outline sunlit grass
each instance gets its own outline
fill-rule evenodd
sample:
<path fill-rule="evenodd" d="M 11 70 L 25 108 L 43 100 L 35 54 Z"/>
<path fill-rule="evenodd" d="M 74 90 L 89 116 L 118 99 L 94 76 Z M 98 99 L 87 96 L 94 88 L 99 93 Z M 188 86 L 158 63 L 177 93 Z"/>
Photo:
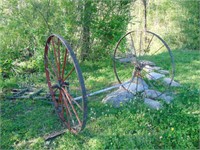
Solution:
<path fill-rule="evenodd" d="M 63 129 L 63 127 L 56 115 L 52 106 L 38 101 L 28 100 L 30 99 L 11 101 L 7 99 L 1 100 L 1 149 L 199 149 L 199 117 L 200 113 L 199 108 L 199 89 L 200 85 L 199 74 L 200 67 L 199 52 L 195 51 L 190 51 L 174 50 L 173 53 L 175 58 L 176 70 L 175 80 L 181 83 L 182 86 L 178 88 L 174 88 L 175 98 L 171 104 L 165 104 L 162 110 L 152 110 L 145 106 L 141 100 L 134 101 L 117 109 L 109 105 L 102 104 L 101 101 L 107 93 L 102 94 L 89 98 L 88 105 L 88 119 L 86 127 L 82 132 L 77 135 L 74 135 L 68 132 L 63 135 L 49 141 L 45 141 L 43 137 L 48 134 Z M 91 90 L 95 90 L 97 87 L 100 89 L 108 86 L 117 82 L 114 76 L 111 60 L 106 62 L 86 63 L 85 66 L 81 64 L 81 66 L 86 83 L 86 87 Z M 46 83 L 40 78 L 33 77 L 32 81 L 41 81 L 38 83 Z M 163 56 L 156 59 L 157 62 L 161 61 Z"/>

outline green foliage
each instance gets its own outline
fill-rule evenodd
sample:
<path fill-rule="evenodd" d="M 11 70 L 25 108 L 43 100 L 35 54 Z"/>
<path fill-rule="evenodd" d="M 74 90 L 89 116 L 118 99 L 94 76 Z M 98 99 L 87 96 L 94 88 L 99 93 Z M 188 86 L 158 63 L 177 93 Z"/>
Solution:
<path fill-rule="evenodd" d="M 8 59 L 3 62 L 1 62 L 1 72 L 0 73 L 1 73 L 3 77 L 7 77 L 12 73 L 13 63 L 12 65 L 12 60 L 10 59 Z"/>
<path fill-rule="evenodd" d="M 159 111 L 150 110 L 138 101 L 129 104 L 117 109 L 115 109 L 96 100 L 100 100 L 106 95 L 101 95 L 97 97 L 92 97 L 89 102 L 89 117 L 86 129 L 78 135 L 74 135 L 67 133 L 51 141 L 44 142 L 43 136 L 56 130 L 62 129 L 62 126 L 55 114 L 52 107 L 41 102 L 28 100 L 24 100 L 8 101 L 7 99 L 1 100 L 1 141 L 0 145 L 1 149 L 93 149 L 199 149 L 198 144 L 199 91 L 200 84 L 199 81 L 200 67 L 199 55 L 198 51 L 183 51 L 179 49 L 182 48 L 193 50 L 199 50 L 199 1 L 188 1 L 157 0 L 149 2 L 148 9 L 148 29 L 153 31 L 163 37 L 171 47 L 179 48 L 174 53 L 176 68 L 176 74 L 175 79 L 181 82 L 183 87 L 175 91 L 177 95 L 173 103 L 169 105 L 165 104 L 164 109 Z M 43 86 L 45 82 L 43 58 L 44 47 L 47 37 L 52 33 L 60 34 L 70 43 L 78 58 L 86 57 L 85 62 L 81 66 L 88 90 L 95 91 L 107 86 L 116 82 L 113 73 L 111 56 L 115 45 L 118 40 L 127 30 L 131 19 L 130 10 L 133 11 L 133 16 L 131 23 L 142 26 L 141 20 L 143 18 L 137 10 L 143 11 L 143 6 L 129 0 L 119 0 L 115 1 L 105 0 L 96 1 L 88 0 L 73 1 L 49 0 L 45 1 L 39 0 L 29 0 L 23 1 L 11 0 L 1 1 L 0 40 L 0 94 L 8 95 L 8 90 L 22 86 L 24 84 L 31 85 L 35 84 Z M 156 56 L 156 62 L 161 62 L 166 59 L 165 54 L 161 54 L 160 58 Z M 169 64 L 165 64 L 161 67 L 165 67 Z"/>
<path fill-rule="evenodd" d="M 4 77 L 8 77 L 11 75 L 16 74 L 11 68 L 17 69 L 19 66 L 11 65 L 21 62 L 26 64 L 27 68 L 31 68 L 37 71 L 43 65 L 38 57 L 42 56 L 45 42 L 48 36 L 52 33 L 60 34 L 62 36 L 69 42 L 76 53 L 79 59 L 86 60 L 84 59 L 100 60 L 108 55 L 121 35 L 126 32 L 129 16 L 128 18 L 129 9 L 131 2 L 130 0 L 124 0 L 109 2 L 111 1 L 92 1 L 88 0 L 76 1 L 44 1 L 36 0 L 38 1 L 29 0 L 25 3 L 22 1 L 13 1 L 9 0 L 3 2 L 1 14 L 2 16 L 0 28 L 2 32 L 0 34 L 2 37 L 0 44 L 2 57 L 1 57 L 0 61 L 2 65 L 1 67 L 4 73 Z M 26 72 L 27 69 L 21 68 L 19 70 Z M 37 63 L 32 63 L 35 58 Z"/>
<path fill-rule="evenodd" d="M 41 56 L 43 57 L 44 45 L 48 36 L 52 33 L 60 34 L 70 43 L 74 51 L 76 52 L 78 59 L 83 60 L 87 59 L 95 61 L 105 59 L 111 56 L 116 43 L 119 39 L 128 29 L 135 30 L 131 25 L 139 25 L 140 29 L 143 25 L 144 18 L 142 1 L 123 0 L 113 1 L 92 1 L 88 0 L 74 1 L 54 1 L 29 0 L 25 2 L 8 0 L 2 2 L 0 31 L 1 40 L 0 38 L 1 55 L 0 62 L 2 75 L 7 78 L 22 72 L 25 73 L 28 69 L 20 68 L 14 64 L 21 62 L 28 63 L 27 66 L 32 66 L 33 70 L 38 71 L 43 71 L 43 64 Z M 160 1 L 150 1 L 147 7 L 147 28 L 157 33 L 163 37 L 171 48 L 199 49 L 199 1 L 173 1 L 164 0 Z M 32 63 L 34 59 L 36 63 Z"/>
<path fill-rule="evenodd" d="M 180 48 L 192 50 L 198 50 L 200 49 L 199 44 L 200 38 L 199 34 L 200 34 L 199 22 L 200 16 L 199 11 L 200 13 L 200 2 L 197 0 L 187 1 L 189 0 L 181 0 L 177 1 L 169 0 L 163 0 L 161 1 L 158 0 L 154 1 L 149 1 L 149 3 L 147 9 L 147 26 L 148 30 L 153 31 L 158 34 L 165 39 L 170 46 L 172 48 Z M 144 16 L 135 14 L 138 18 L 139 16 L 139 21 L 142 21 L 138 25 L 143 27 L 143 24 Z M 136 3 L 135 8 L 139 9 L 142 13 L 143 7 L 140 3 Z"/>
<path fill-rule="evenodd" d="M 199 29 L 200 24 L 199 19 L 200 21 L 200 13 L 198 13 L 200 10 L 200 2 L 198 1 L 182 1 L 177 5 L 180 5 L 182 9 L 182 13 L 185 15 L 182 15 L 178 21 L 179 21 L 179 26 L 182 28 L 181 33 L 182 37 L 184 37 L 182 43 L 183 43 L 183 47 L 189 49 L 199 50 L 200 48 L 199 44 L 200 38 L 200 27 Z"/>
<path fill-rule="evenodd" d="M 4 91 L 2 92 L 7 92 L 5 91 L 4 90 L 4 89 L 9 90 L 7 89 L 17 88 L 18 87 L 18 83 L 16 78 L 12 78 L 14 77 L 7 79 L 3 79 L 1 76 L 0 79 L 0 90 L 2 90 Z M 0 91 L 1 93 L 2 91 Z"/>
<path fill-rule="evenodd" d="M 128 1 L 117 1 L 110 3 L 107 2 L 109 1 L 103 1 L 102 5 L 100 2 L 99 6 L 100 5 L 102 9 L 98 9 L 96 13 L 97 14 L 102 14 L 102 16 L 99 16 L 94 19 L 93 22 L 91 29 L 92 31 L 92 38 L 95 43 L 93 44 L 91 50 L 92 48 L 93 59 L 96 60 L 112 55 L 113 50 L 116 43 L 122 35 L 126 32 L 128 23 L 129 19 L 130 21 L 130 16 L 128 15 L 131 2 L 131 1 L 126 0 Z"/>

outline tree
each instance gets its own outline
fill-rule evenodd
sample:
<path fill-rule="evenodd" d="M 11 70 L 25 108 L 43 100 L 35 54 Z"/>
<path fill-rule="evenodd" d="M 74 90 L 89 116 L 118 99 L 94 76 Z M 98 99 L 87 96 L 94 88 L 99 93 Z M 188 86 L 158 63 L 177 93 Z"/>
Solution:
<path fill-rule="evenodd" d="M 33 72 L 39 70 L 43 71 L 43 52 L 45 43 L 48 36 L 52 33 L 60 34 L 62 36 L 68 41 L 77 55 L 82 60 L 101 60 L 101 59 L 109 56 L 110 52 L 116 43 L 116 42 L 127 29 L 129 17 L 129 8 L 132 0 L 121 0 L 115 1 L 111 0 L 109 1 L 101 0 L 97 1 L 89 0 L 72 1 L 70 0 L 66 1 L 56 0 L 26 0 L 28 1 L 20 0 L 21 1 L 12 0 L 2 1 L 1 22 L 0 28 L 1 30 L 1 40 L 0 44 L 1 50 L 1 56 L 0 60 L 2 71 L 5 75 L 6 78 L 13 73 L 15 74 L 17 70 L 29 71 Z M 23 61 L 23 67 L 17 65 Z M 28 65 L 30 69 L 26 69 Z"/>

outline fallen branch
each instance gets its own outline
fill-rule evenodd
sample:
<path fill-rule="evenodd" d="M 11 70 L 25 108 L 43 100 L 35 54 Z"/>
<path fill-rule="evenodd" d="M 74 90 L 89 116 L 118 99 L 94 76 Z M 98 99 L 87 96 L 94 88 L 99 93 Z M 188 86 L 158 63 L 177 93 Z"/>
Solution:
<path fill-rule="evenodd" d="M 67 129 L 63 130 L 55 132 L 54 132 L 46 136 L 44 136 L 45 141 L 55 138 L 58 136 L 59 136 L 65 133 L 66 131 L 67 133 Z"/>
<path fill-rule="evenodd" d="M 30 98 L 34 98 L 33 97 L 40 94 L 43 90 L 42 88 L 40 89 L 29 96 Z"/>
<path fill-rule="evenodd" d="M 8 98 L 12 99 L 16 99 L 17 98 L 26 92 L 29 91 L 29 88 L 24 88 L 26 89 L 23 89 L 19 92 Z"/>

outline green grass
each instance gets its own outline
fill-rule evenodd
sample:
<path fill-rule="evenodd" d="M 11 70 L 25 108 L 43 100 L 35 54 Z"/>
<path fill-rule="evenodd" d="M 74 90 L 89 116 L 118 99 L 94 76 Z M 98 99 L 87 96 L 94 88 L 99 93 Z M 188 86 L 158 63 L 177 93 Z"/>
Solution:
<path fill-rule="evenodd" d="M 88 121 L 85 129 L 77 135 L 74 135 L 68 132 L 50 141 L 45 141 L 43 137 L 48 134 L 63 129 L 63 126 L 55 114 L 51 106 L 42 102 L 30 100 L 22 100 L 10 101 L 6 99 L 1 100 L 1 149 L 199 149 L 199 117 L 200 113 L 199 106 L 200 68 L 199 52 L 193 51 L 174 50 L 173 53 L 175 58 L 176 68 L 176 73 L 175 80 L 179 81 L 182 85 L 182 87 L 173 89 L 177 96 L 171 104 L 165 104 L 163 109 L 159 110 L 154 110 L 150 109 L 143 104 L 142 101 L 135 101 L 116 109 L 108 105 L 102 104 L 101 101 L 105 94 L 103 94 L 89 98 Z M 93 91 L 97 87 L 100 89 L 116 82 L 112 69 L 112 65 L 110 61 L 108 62 L 100 62 L 92 63 L 88 62 L 84 65 L 81 66 L 84 73 L 87 88 Z M 155 61 L 162 62 L 162 57 L 157 57 Z"/>

